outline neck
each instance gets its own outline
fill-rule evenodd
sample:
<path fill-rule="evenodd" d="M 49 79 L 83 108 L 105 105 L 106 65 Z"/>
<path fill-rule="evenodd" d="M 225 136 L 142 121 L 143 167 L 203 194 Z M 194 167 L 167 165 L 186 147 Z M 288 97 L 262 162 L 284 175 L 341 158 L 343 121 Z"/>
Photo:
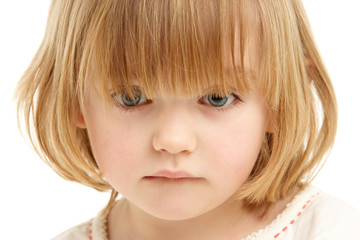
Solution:
<path fill-rule="evenodd" d="M 120 200 L 116 206 L 112 210 L 109 216 L 109 222 L 108 227 L 110 239 L 118 239 L 157 240 L 170 239 L 175 240 L 186 239 L 188 240 L 203 239 L 211 240 L 216 239 L 229 239 L 245 237 L 257 228 L 254 223 L 262 222 L 258 214 L 251 214 L 243 205 L 240 200 L 230 199 L 215 209 L 205 214 L 190 219 L 182 220 L 168 220 L 160 219 L 150 215 L 132 204 L 125 199 Z"/>

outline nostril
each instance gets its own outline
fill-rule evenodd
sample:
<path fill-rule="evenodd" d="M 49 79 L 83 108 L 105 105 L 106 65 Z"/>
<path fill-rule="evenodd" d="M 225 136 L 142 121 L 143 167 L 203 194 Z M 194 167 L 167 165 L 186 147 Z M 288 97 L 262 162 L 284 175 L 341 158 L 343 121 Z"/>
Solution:
<path fill-rule="evenodd" d="M 163 153 L 178 154 L 183 153 L 181 154 L 186 154 L 191 152 L 188 150 L 180 150 L 176 148 L 167 148 L 163 149 L 165 148 L 157 149 L 155 148 L 156 151 Z"/>

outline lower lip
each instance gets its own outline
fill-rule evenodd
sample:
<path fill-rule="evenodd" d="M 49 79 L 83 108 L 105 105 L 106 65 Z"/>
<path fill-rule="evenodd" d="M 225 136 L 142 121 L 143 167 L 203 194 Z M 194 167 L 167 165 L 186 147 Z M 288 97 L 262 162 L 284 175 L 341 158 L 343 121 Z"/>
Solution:
<path fill-rule="evenodd" d="M 178 182 L 193 181 L 199 179 L 197 178 L 191 178 L 187 177 L 175 178 L 159 177 L 155 177 L 151 176 L 152 177 L 144 177 L 144 180 L 151 181 L 155 181 L 172 182 Z"/>

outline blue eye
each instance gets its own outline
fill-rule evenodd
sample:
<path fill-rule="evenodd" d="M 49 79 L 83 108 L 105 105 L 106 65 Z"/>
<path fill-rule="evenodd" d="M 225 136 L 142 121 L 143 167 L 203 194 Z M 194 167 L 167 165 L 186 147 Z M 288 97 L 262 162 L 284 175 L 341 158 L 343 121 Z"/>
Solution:
<path fill-rule="evenodd" d="M 210 105 L 214 107 L 222 107 L 226 106 L 230 104 L 236 100 L 236 98 L 233 93 L 228 96 L 221 96 L 214 94 L 208 94 L 210 95 L 204 96 L 201 100 L 202 102 L 208 105 Z"/>
<path fill-rule="evenodd" d="M 140 89 L 138 88 L 134 88 L 133 97 L 130 96 L 125 93 L 115 94 L 112 95 L 112 96 L 116 102 L 122 106 L 127 107 L 134 107 L 145 103 L 148 101 L 143 95 Z"/>

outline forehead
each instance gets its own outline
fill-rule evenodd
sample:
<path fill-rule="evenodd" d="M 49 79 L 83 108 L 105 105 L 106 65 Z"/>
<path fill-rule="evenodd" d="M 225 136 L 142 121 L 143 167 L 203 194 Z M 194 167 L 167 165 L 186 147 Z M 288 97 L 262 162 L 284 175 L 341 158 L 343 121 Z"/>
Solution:
<path fill-rule="evenodd" d="M 126 1 L 115 1 L 114 9 L 104 16 L 102 20 L 97 23 L 100 31 L 94 33 L 95 38 L 93 56 L 95 77 L 93 81 L 103 90 L 120 88 L 126 91 L 136 82 L 141 85 L 149 96 L 160 93 L 170 93 L 178 95 L 194 95 L 215 87 L 220 91 L 224 93 L 235 87 L 239 92 L 248 90 L 247 76 L 255 77 L 258 63 L 259 43 L 258 24 L 256 20 L 255 5 L 250 1 L 171 1 L 135 1 L 131 4 L 126 5 Z"/>

